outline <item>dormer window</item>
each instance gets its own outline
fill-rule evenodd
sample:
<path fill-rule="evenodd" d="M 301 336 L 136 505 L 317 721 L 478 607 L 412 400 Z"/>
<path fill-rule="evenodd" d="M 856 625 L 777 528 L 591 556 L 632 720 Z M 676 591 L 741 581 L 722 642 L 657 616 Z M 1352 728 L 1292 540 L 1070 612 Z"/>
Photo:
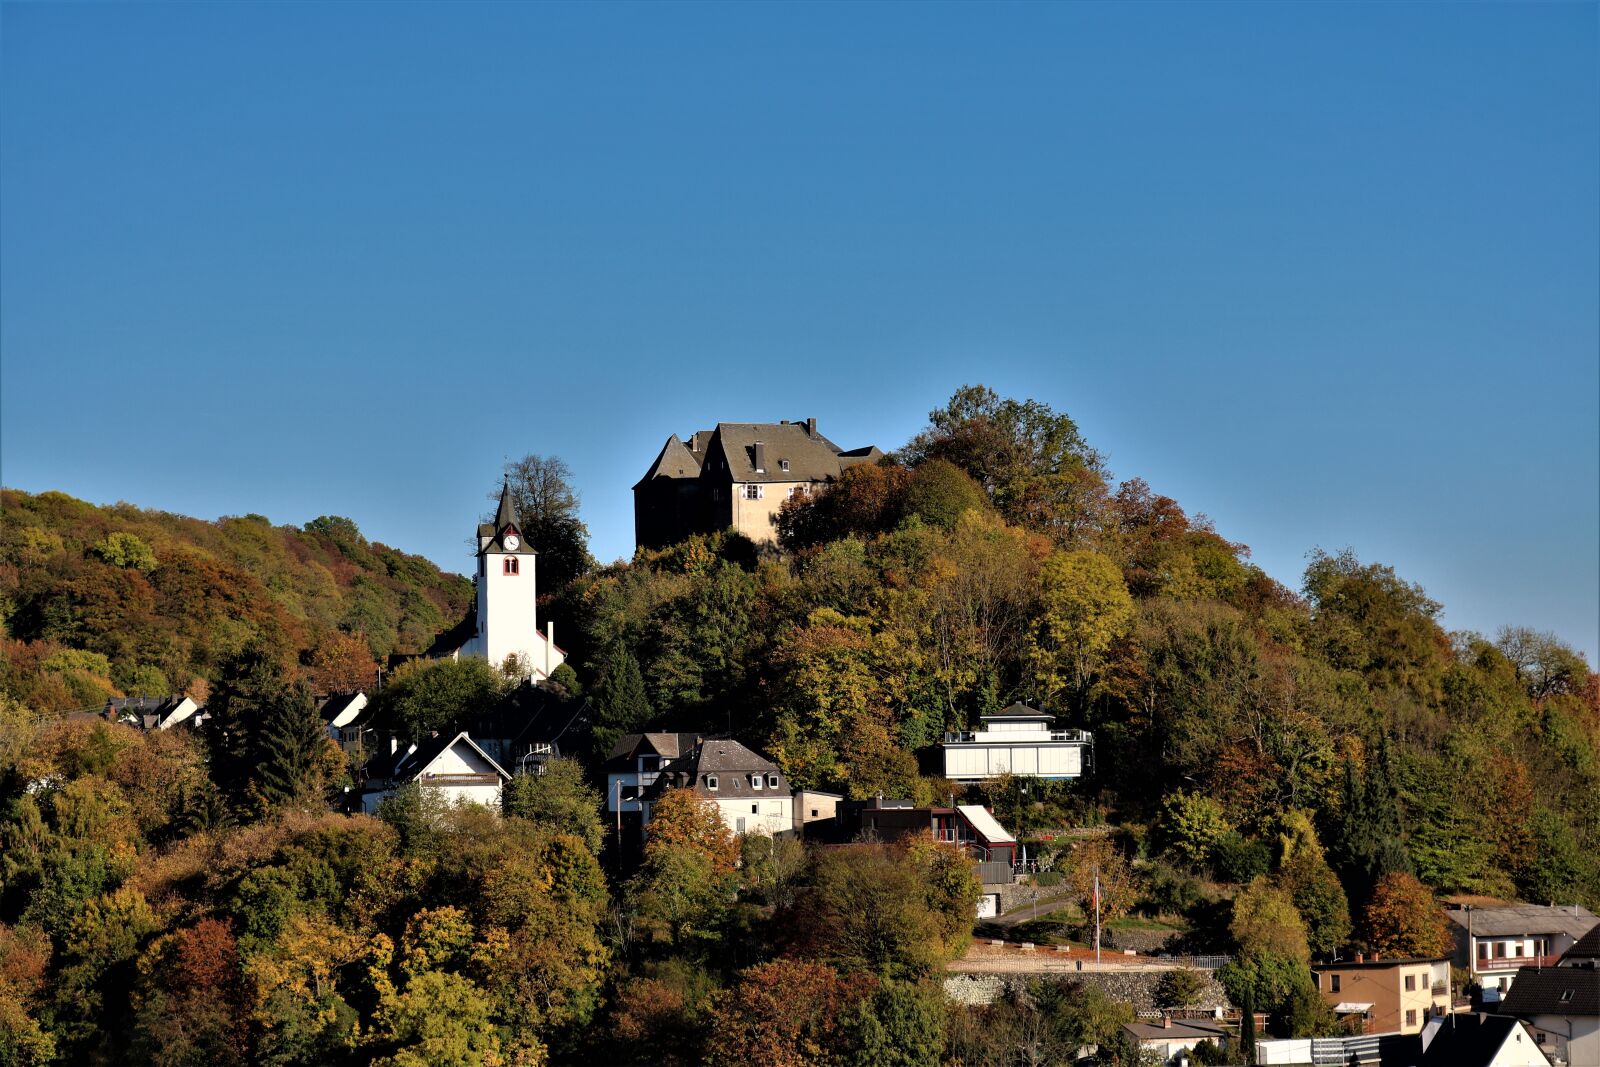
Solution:
<path fill-rule="evenodd" d="M 779 776 L 775 774 L 767 775 L 767 784 L 769 788 L 774 789 L 779 788 Z"/>
<path fill-rule="evenodd" d="M 716 775 L 707 775 L 704 779 L 706 789 L 710 791 L 716 791 L 718 788 L 718 779 Z"/>
<path fill-rule="evenodd" d="M 503 574 L 514 576 L 519 574 L 519 560 L 515 557 L 506 557 L 503 562 Z"/>
<path fill-rule="evenodd" d="M 751 785 L 754 790 L 758 790 L 762 789 L 762 777 L 758 774 L 754 774 L 750 776 Z"/>
<path fill-rule="evenodd" d="M 781 459 L 779 462 L 780 470 L 786 472 L 790 470 L 790 465 L 789 461 L 785 459 Z"/>
<path fill-rule="evenodd" d="M 1573 998 L 1573 989 L 1567 989 L 1562 991 L 1559 999 L 1561 1003 L 1565 1004 L 1571 1002 Z"/>

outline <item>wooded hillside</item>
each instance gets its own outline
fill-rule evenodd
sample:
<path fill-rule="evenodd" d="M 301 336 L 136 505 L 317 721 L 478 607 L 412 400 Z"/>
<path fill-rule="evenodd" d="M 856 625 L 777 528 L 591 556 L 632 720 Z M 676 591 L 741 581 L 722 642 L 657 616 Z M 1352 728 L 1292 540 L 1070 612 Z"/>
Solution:
<path fill-rule="evenodd" d="M 472 598 L 471 583 L 425 560 L 365 539 L 351 520 L 328 515 L 300 527 L 274 526 L 260 514 L 206 521 L 120 504 L 101 508 L 55 491 L 35 495 L 7 489 L 0 498 L 0 615 L 6 639 L 0 643 L 0 684 L 11 696 L 42 712 L 91 707 L 117 694 L 163 694 L 217 681 L 220 665 L 258 637 L 293 651 L 319 689 L 372 685 L 376 658 L 424 649 L 435 634 L 460 620 Z"/>

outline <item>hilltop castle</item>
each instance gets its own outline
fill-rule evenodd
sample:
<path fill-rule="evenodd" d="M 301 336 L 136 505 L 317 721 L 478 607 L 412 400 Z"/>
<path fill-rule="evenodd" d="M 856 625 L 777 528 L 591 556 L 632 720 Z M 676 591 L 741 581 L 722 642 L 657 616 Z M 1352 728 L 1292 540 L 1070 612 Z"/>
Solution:
<path fill-rule="evenodd" d="M 634 487 L 636 538 L 639 547 L 656 548 L 674 544 L 694 534 L 733 528 L 759 543 L 776 541 L 775 518 L 786 499 L 837 479 L 845 467 L 875 462 L 884 455 L 875 445 L 844 451 L 818 431 L 815 417 L 802 422 L 756 423 L 719 423 L 715 429 L 692 433 L 687 442 L 671 435 L 644 477 Z"/>

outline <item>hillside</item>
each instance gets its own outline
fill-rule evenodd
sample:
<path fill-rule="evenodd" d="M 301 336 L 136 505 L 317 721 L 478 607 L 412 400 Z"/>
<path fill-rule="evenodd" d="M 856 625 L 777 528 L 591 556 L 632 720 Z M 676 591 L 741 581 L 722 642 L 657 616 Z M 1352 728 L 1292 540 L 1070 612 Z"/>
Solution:
<path fill-rule="evenodd" d="M 7 489 L 0 498 L 0 614 L 5 637 L 0 646 L 0 688 L 40 712 L 88 707 L 120 693 L 168 692 L 216 681 L 219 665 L 259 635 L 290 651 L 321 689 L 369 683 L 377 660 L 394 652 L 420 652 L 434 634 L 462 618 L 472 596 L 470 581 L 442 572 L 429 561 L 365 539 L 352 521 L 330 515 L 298 527 L 273 525 L 263 516 L 226 517 L 212 522 L 121 504 L 99 507 L 58 492 L 33 494 Z"/>

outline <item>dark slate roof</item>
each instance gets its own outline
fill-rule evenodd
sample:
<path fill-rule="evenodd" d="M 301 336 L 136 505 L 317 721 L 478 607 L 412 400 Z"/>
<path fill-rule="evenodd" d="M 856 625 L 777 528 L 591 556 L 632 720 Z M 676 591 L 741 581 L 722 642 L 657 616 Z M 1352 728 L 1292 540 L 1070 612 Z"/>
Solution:
<path fill-rule="evenodd" d="M 1584 907 L 1576 905 L 1547 906 L 1531 905 L 1512 905 L 1507 907 L 1473 908 L 1470 912 L 1470 926 L 1475 936 L 1504 936 L 1554 934 L 1565 934 L 1576 939 L 1588 932 L 1600 919 Z M 1465 909 L 1451 909 L 1448 913 L 1450 919 L 1464 930 L 1469 927 L 1469 912 Z"/>
<path fill-rule="evenodd" d="M 653 732 L 649 733 L 623 735 L 616 743 L 608 756 L 606 764 L 607 769 L 632 770 L 637 756 L 654 754 L 670 762 L 691 749 L 704 735 L 693 733 Z"/>
<path fill-rule="evenodd" d="M 433 659 L 448 656 L 463 646 L 477 634 L 476 601 L 468 605 L 467 612 L 463 620 L 437 635 L 429 646 L 421 654 L 420 658 Z M 390 663 L 391 668 L 402 662 L 419 657 L 408 655 L 391 656 Z"/>
<path fill-rule="evenodd" d="M 1597 923 L 1572 946 L 1564 955 L 1562 959 L 1562 965 L 1569 965 L 1568 961 L 1591 960 L 1600 959 L 1600 923 Z"/>
<path fill-rule="evenodd" d="M 1470 1014 L 1453 1014 L 1443 1017 L 1434 1036 L 1428 1041 L 1420 1062 L 1421 1067 L 1489 1067 L 1499 1050 L 1520 1026 L 1518 1019 L 1500 1015 Z M 1531 1041 L 1532 1037 L 1524 1033 L 1521 1038 L 1525 1042 Z"/>
<path fill-rule="evenodd" d="M 826 482 L 837 478 L 844 468 L 860 463 L 875 462 L 884 455 L 875 445 L 845 451 L 814 428 L 813 420 L 771 423 L 719 423 L 715 429 L 692 434 L 688 445 L 674 435 L 669 437 L 651 467 L 636 485 L 636 489 L 657 478 L 698 478 L 708 469 L 728 475 L 733 482 Z M 762 472 L 756 472 L 755 445 L 760 442 L 766 455 Z"/>
<path fill-rule="evenodd" d="M 353 693 L 332 694 L 326 697 L 318 708 L 323 720 L 330 723 L 346 710 L 359 698 L 364 695 L 358 691 Z M 371 707 L 370 701 L 363 710 Z"/>
<path fill-rule="evenodd" d="M 1563 966 L 1542 968 L 1523 968 L 1519 970 L 1498 1009 L 1500 1013 L 1520 1016 L 1549 1015 L 1600 1016 L 1600 971 L 1591 967 Z"/>
<path fill-rule="evenodd" d="M 471 746 L 504 777 L 510 779 L 510 775 L 472 740 L 467 731 L 461 731 L 453 734 L 437 734 L 418 743 L 413 751 L 410 746 L 401 747 L 394 755 L 386 754 L 368 767 L 369 779 L 409 780 L 414 778 L 443 753 L 459 741 Z"/>
<path fill-rule="evenodd" d="M 470 733 L 477 738 L 504 741 L 511 751 L 525 751 L 528 745 L 549 744 L 557 755 L 582 749 L 592 727 L 585 703 L 563 700 L 555 693 L 535 683 L 524 681 L 486 711 L 471 718 L 467 724 Z"/>
<path fill-rule="evenodd" d="M 756 482 L 826 481 L 836 479 L 848 463 L 841 460 L 842 450 L 818 431 L 813 433 L 806 423 L 719 423 L 710 452 L 722 458 L 732 481 L 741 483 Z M 755 463 L 755 445 L 760 441 L 766 455 L 764 469 L 758 473 Z M 866 461 L 869 453 L 861 452 L 856 462 Z M 788 470 L 783 469 L 783 462 L 788 462 Z"/>
<path fill-rule="evenodd" d="M 508 479 L 503 485 L 503 489 L 498 505 L 494 526 L 497 531 L 503 530 L 508 526 L 519 526 L 520 524 L 512 499 Z"/>
<path fill-rule="evenodd" d="M 730 739 L 702 739 L 695 747 L 664 767 L 656 783 L 644 791 L 641 798 L 652 801 L 671 788 L 691 787 L 704 794 L 725 798 L 759 798 L 788 794 L 790 786 L 776 764 L 738 742 Z M 701 784 L 703 776 L 714 773 L 718 778 L 718 788 L 712 793 Z M 763 776 L 763 788 L 758 790 L 751 787 L 749 777 L 752 773 Z M 766 775 L 779 774 L 779 784 L 775 789 L 765 786 Z"/>
<path fill-rule="evenodd" d="M 646 473 L 633 488 L 643 485 L 658 477 L 675 478 L 696 478 L 700 476 L 704 453 L 696 454 L 675 435 L 670 435 L 657 458 Z"/>
<path fill-rule="evenodd" d="M 1042 719 L 1054 720 L 1055 715 L 1030 707 L 1019 701 L 1014 703 L 998 713 L 979 716 L 984 720 L 1007 719 L 1029 719 L 1033 720 Z"/>

